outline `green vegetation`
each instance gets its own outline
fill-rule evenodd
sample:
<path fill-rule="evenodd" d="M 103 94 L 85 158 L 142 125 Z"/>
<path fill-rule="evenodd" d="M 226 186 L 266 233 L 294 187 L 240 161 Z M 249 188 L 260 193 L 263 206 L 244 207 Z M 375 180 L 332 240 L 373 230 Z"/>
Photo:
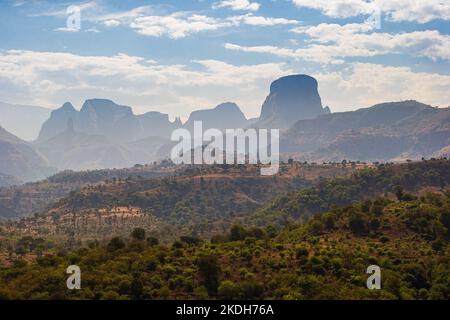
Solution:
<path fill-rule="evenodd" d="M 333 179 L 321 179 L 317 185 L 311 188 L 307 188 L 282 195 L 271 205 L 260 210 L 245 220 L 246 224 L 251 222 L 258 226 L 264 226 L 268 224 L 273 224 L 277 226 L 283 226 L 300 221 L 306 222 L 314 214 L 330 210 L 335 207 L 345 206 L 366 199 L 371 199 L 381 196 L 403 200 L 413 200 L 415 196 L 411 193 L 420 193 L 429 189 L 437 191 L 445 189 L 446 181 L 450 181 L 450 160 L 443 159 L 401 164 L 383 164 L 371 169 L 358 170 L 349 177 L 340 177 Z"/>
<path fill-rule="evenodd" d="M 33 261 L 27 261 L 20 257 L 14 260 L 11 266 L 0 268 L 0 297 L 14 299 L 253 299 L 450 299 L 450 196 L 441 194 L 429 193 L 412 200 L 393 200 L 382 197 L 357 203 L 316 215 L 305 225 L 287 227 L 277 234 L 269 227 L 262 229 L 250 229 L 237 225 L 233 226 L 227 234 L 217 235 L 209 241 L 191 237 L 183 237 L 169 245 L 161 245 L 153 238 L 148 238 L 143 229 L 135 229 L 127 240 L 116 237 L 105 243 L 90 242 L 74 251 L 59 250 L 41 255 Z M 65 269 L 72 264 L 80 265 L 82 272 L 82 290 L 68 291 L 65 286 Z M 365 287 L 366 269 L 371 264 L 380 265 L 382 272 L 382 290 L 369 290 Z"/>
<path fill-rule="evenodd" d="M 238 173 L 242 168 L 215 168 L 211 171 L 199 173 L 199 168 L 187 168 L 181 176 L 152 179 L 119 179 L 95 186 L 84 187 L 59 201 L 50 213 L 0 225 L 0 298 L 13 299 L 422 299 L 450 299 L 450 191 L 446 188 L 450 179 L 450 160 L 433 160 L 399 165 L 389 164 L 358 170 L 350 176 L 330 179 L 319 178 L 315 185 L 282 195 L 267 206 L 252 212 L 252 206 L 243 205 L 250 198 L 262 205 L 269 200 L 270 192 L 300 183 L 312 183 L 305 172 L 323 173 L 325 166 L 302 165 L 303 175 L 298 174 L 295 163 L 284 166 L 280 176 L 261 178 L 249 170 Z M 66 289 L 66 267 L 75 264 L 80 266 L 82 274 L 82 290 Z M 366 288 L 368 265 L 379 265 L 382 273 L 382 290 L 370 290 Z M 339 170 L 334 163 L 327 169 L 330 178 Z"/>

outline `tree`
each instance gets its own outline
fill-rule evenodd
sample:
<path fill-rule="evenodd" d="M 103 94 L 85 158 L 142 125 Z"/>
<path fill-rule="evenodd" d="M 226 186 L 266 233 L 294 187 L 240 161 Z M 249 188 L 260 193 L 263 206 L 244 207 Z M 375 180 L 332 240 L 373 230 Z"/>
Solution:
<path fill-rule="evenodd" d="M 230 281 L 227 280 L 222 282 L 221 283 L 218 289 L 218 294 L 221 299 L 229 300 L 238 299 L 240 291 L 237 285 Z"/>
<path fill-rule="evenodd" d="M 349 220 L 349 227 L 354 234 L 358 235 L 362 235 L 366 233 L 366 224 L 364 218 L 361 214 L 356 213 L 351 216 Z"/>
<path fill-rule="evenodd" d="M 141 298 L 142 297 L 143 289 L 143 285 L 141 279 L 137 276 L 136 275 L 133 279 L 131 286 L 131 293 L 132 299 L 137 300 Z"/>
<path fill-rule="evenodd" d="M 147 240 L 148 245 L 153 246 L 155 246 L 159 244 L 159 240 L 157 238 L 153 237 L 148 237 Z"/>
<path fill-rule="evenodd" d="M 399 185 L 396 185 L 394 188 L 395 193 L 398 201 L 401 201 L 403 197 L 404 191 L 403 187 Z"/>
<path fill-rule="evenodd" d="M 107 249 L 108 251 L 113 252 L 121 249 L 125 247 L 125 243 L 123 241 L 120 237 L 113 237 L 109 243 L 108 242 Z"/>
<path fill-rule="evenodd" d="M 204 285 L 207 290 L 209 295 L 212 296 L 216 295 L 219 281 L 219 276 L 220 268 L 218 262 L 217 256 L 213 255 L 209 255 L 207 256 L 203 256 L 198 259 L 197 264 L 199 275 L 202 279 Z"/>
<path fill-rule="evenodd" d="M 146 233 L 144 229 L 142 228 L 136 228 L 132 231 L 131 236 L 132 239 L 141 241 L 145 240 Z"/>
<path fill-rule="evenodd" d="M 233 241 L 237 241 L 244 240 L 247 235 L 247 231 L 246 230 L 243 226 L 239 225 L 233 225 L 230 231 L 230 240 Z"/>
<path fill-rule="evenodd" d="M 259 283 L 254 280 L 250 280 L 245 282 L 244 282 L 241 287 L 243 293 L 244 299 L 255 299 L 260 298 L 264 291 L 264 287 Z"/>
<path fill-rule="evenodd" d="M 448 235 L 450 235 L 450 211 L 446 211 L 450 209 L 450 208 L 445 211 L 442 212 L 440 216 L 440 221 L 445 228 L 446 226 Z"/>

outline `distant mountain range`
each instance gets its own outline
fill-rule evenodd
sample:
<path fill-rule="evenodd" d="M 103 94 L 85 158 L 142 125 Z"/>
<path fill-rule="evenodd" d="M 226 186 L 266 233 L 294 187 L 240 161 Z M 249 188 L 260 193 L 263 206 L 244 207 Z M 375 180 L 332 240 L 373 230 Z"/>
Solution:
<path fill-rule="evenodd" d="M 90 99 L 85 102 L 80 111 L 77 111 L 70 102 L 66 102 L 62 107 L 52 112 L 49 119 L 44 123 L 38 137 L 38 142 L 44 142 L 66 131 L 67 127 L 72 127 L 74 131 L 92 135 L 102 135 L 115 142 L 128 142 L 152 136 L 158 136 L 168 138 L 172 130 L 182 125 L 180 120 L 178 119 L 173 123 L 169 121 L 168 115 L 157 112 L 151 112 L 140 115 L 134 115 L 132 111 L 131 107 L 119 105 L 110 100 L 102 99 Z"/>
<path fill-rule="evenodd" d="M 4 128 L 0 127 L 0 173 L 8 176 L 12 176 L 14 180 L 19 179 L 23 181 L 30 181 L 42 179 L 55 172 L 55 168 L 51 168 L 46 158 L 29 143 L 24 141 L 5 130 Z M 13 183 L 10 178 L 9 184 Z"/>
<path fill-rule="evenodd" d="M 25 181 L 43 178 L 50 172 L 67 169 L 78 170 L 130 167 L 139 163 L 148 163 L 168 158 L 174 142 L 170 142 L 170 136 L 174 129 L 181 127 L 192 130 L 194 121 L 203 121 L 203 130 L 214 128 L 221 130 L 237 128 L 281 128 L 280 148 L 283 160 L 292 157 L 299 160 L 316 161 L 340 161 L 344 159 L 366 161 L 399 161 L 424 157 L 450 156 L 450 108 L 436 108 L 414 101 L 391 102 L 349 112 L 331 113 L 328 107 L 323 108 L 316 79 L 306 75 L 292 75 L 278 79 L 271 84 L 269 93 L 262 106 L 260 118 L 247 120 L 239 106 L 231 102 L 222 103 L 214 108 L 192 112 L 186 123 L 182 124 L 179 118 L 171 122 L 167 114 L 156 112 L 135 115 L 130 107 L 119 105 L 108 99 L 88 99 L 79 111 L 69 102 L 48 114 L 48 119 L 43 123 L 37 139 L 32 143 L 27 143 L 11 134 L 4 129 L 0 130 L 0 173 Z M 16 120 L 3 116 L 0 121 L 8 122 L 9 128 L 14 128 L 16 122 L 20 122 L 21 111 L 16 111 Z M 36 124 L 42 118 L 36 117 Z"/>
<path fill-rule="evenodd" d="M 13 134 L 27 141 L 31 141 L 36 139 L 43 124 L 49 117 L 52 110 L 51 109 L 35 106 L 16 105 L 0 102 L 0 125 Z"/>
<path fill-rule="evenodd" d="M 414 101 L 405 101 L 379 104 L 371 107 L 349 112 L 336 113 L 319 116 L 313 119 L 297 121 L 282 137 L 281 143 L 281 152 L 293 154 L 295 158 L 313 161 L 340 161 L 344 159 L 367 161 L 400 161 L 408 159 L 419 159 L 423 157 L 432 157 L 449 156 L 450 136 L 450 108 L 436 108 Z"/>

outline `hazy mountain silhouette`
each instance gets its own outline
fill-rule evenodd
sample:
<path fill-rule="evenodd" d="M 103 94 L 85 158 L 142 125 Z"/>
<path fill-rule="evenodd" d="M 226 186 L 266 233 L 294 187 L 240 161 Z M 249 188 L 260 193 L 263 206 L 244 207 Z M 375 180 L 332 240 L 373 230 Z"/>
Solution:
<path fill-rule="evenodd" d="M 188 130 L 192 130 L 193 128 L 194 121 L 202 121 L 203 126 L 203 130 L 211 128 L 215 128 L 225 132 L 225 129 L 241 128 L 245 128 L 249 123 L 245 116 L 240 109 L 239 106 L 234 103 L 230 102 L 219 104 L 219 105 L 212 109 L 201 110 L 195 111 L 190 114 L 189 118 L 184 127 L 188 129 Z"/>
<path fill-rule="evenodd" d="M 0 124 L 8 131 L 24 140 L 31 141 L 37 138 L 42 125 L 48 118 L 52 110 L 45 108 L 36 106 L 16 105 L 0 102 Z"/>
<path fill-rule="evenodd" d="M 169 138 L 173 130 L 183 126 L 179 117 L 173 123 L 169 119 L 168 114 L 152 111 L 154 112 L 148 112 L 144 114 L 136 116 L 139 121 L 141 130 L 140 137 L 142 139 L 149 137 L 156 137 Z"/>
<path fill-rule="evenodd" d="M 42 142 L 51 138 L 65 131 L 67 127 L 67 120 L 72 119 L 75 132 L 93 135 L 102 135 L 112 141 L 121 142 L 128 142 L 152 136 L 156 136 L 168 138 L 173 129 L 182 125 L 178 122 L 170 122 L 167 114 L 163 114 L 158 112 L 151 112 L 141 115 L 134 115 L 131 107 L 119 105 L 110 100 L 104 99 L 90 99 L 85 102 L 80 111 L 77 111 L 70 102 L 65 103 L 62 107 L 52 112 L 50 118 L 45 122 L 39 135 L 38 142 Z"/>
<path fill-rule="evenodd" d="M 0 173 L 12 176 L 23 181 L 32 181 L 42 179 L 55 172 L 55 170 L 49 167 L 47 160 L 37 151 L 36 151 L 32 145 L 24 141 L 5 130 L 4 128 L 0 127 Z"/>
<path fill-rule="evenodd" d="M 168 139 L 160 137 L 152 137 L 135 141 L 129 141 L 119 142 L 102 135 L 77 132 L 72 126 L 72 122 L 69 120 L 65 131 L 47 140 L 36 143 L 36 147 L 48 158 L 51 165 L 56 167 L 61 170 L 69 169 L 74 170 L 85 170 L 107 168 L 119 168 L 130 167 L 138 163 L 149 163 L 157 160 L 163 158 L 158 152 L 160 148 L 169 142 Z"/>
<path fill-rule="evenodd" d="M 450 154 L 450 108 L 439 109 L 414 101 L 384 103 L 350 112 L 331 113 L 328 107 L 323 108 L 316 79 L 306 75 L 291 75 L 272 82 L 269 95 L 262 106 L 261 118 L 248 120 L 237 105 L 231 102 L 223 103 L 212 109 L 193 111 L 184 126 L 178 118 L 172 123 L 167 115 L 156 111 L 136 116 L 130 107 L 119 105 L 108 99 L 88 99 L 78 112 L 69 101 L 51 113 L 50 117 L 43 125 L 38 139 L 33 146 L 4 132 L 0 152 L 4 160 L 0 172 L 28 181 L 43 176 L 39 168 L 49 165 L 62 169 L 84 170 L 89 169 L 130 167 L 138 163 L 148 163 L 168 158 L 174 142 L 170 142 L 170 136 L 174 129 L 182 127 L 192 130 L 194 121 L 203 121 L 203 129 L 216 128 L 220 130 L 252 127 L 281 129 L 281 152 L 283 157 L 291 156 L 310 161 L 339 161 L 343 159 L 367 161 L 386 161 L 445 156 Z"/>
<path fill-rule="evenodd" d="M 69 119 L 72 119 L 74 122 L 78 120 L 78 112 L 73 106 L 70 102 L 65 102 L 62 107 L 51 112 L 50 118 L 43 124 L 39 134 L 38 141 L 44 141 L 49 139 L 66 130 Z"/>
<path fill-rule="evenodd" d="M 301 74 L 296 75 L 292 75 L 280 78 L 273 82 L 270 87 L 270 93 L 262 106 L 260 118 L 256 125 L 262 128 L 266 127 L 271 128 L 288 128 L 298 120 L 314 118 L 319 115 L 330 112 L 328 108 L 324 109 L 318 91 L 318 83 L 313 77 Z"/>
<path fill-rule="evenodd" d="M 450 143 L 450 108 L 436 108 L 414 101 L 404 101 L 379 104 L 372 107 L 349 112 L 345 112 L 323 115 L 313 119 L 297 121 L 283 136 L 281 143 L 281 152 L 295 154 L 301 158 L 314 161 L 339 161 L 344 159 L 372 161 L 404 160 L 408 158 L 414 159 L 433 156 L 444 155 Z"/>

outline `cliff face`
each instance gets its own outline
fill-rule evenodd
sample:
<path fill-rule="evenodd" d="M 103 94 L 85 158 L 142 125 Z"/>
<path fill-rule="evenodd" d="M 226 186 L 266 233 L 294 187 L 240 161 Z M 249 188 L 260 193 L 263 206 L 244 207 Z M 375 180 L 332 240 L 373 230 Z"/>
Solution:
<path fill-rule="evenodd" d="M 202 121 L 203 129 L 214 128 L 221 130 L 239 128 L 244 128 L 249 124 L 245 116 L 240 109 L 235 103 L 227 102 L 219 105 L 212 109 L 193 111 L 185 125 L 188 130 L 192 130 L 194 121 Z"/>
<path fill-rule="evenodd" d="M 176 122 L 172 123 L 170 122 L 167 114 L 156 112 L 151 112 L 141 115 L 134 115 L 130 107 L 119 105 L 110 100 L 102 99 L 90 99 L 85 102 L 79 112 L 69 102 L 65 103 L 62 107 L 52 112 L 50 117 L 43 125 L 37 142 L 42 143 L 55 137 L 65 132 L 70 122 L 74 131 L 81 133 L 93 135 L 102 135 L 113 141 L 120 142 L 129 142 L 153 136 L 168 138 L 172 130 L 181 125 Z"/>
<path fill-rule="evenodd" d="M 265 126 L 275 128 L 288 128 L 296 122 L 305 119 L 310 119 L 322 114 L 327 113 L 322 106 L 321 99 L 318 92 L 318 85 L 315 79 L 306 75 L 292 75 L 278 79 L 271 84 L 270 93 L 266 99 L 262 107 L 259 123 L 259 127 Z"/>

